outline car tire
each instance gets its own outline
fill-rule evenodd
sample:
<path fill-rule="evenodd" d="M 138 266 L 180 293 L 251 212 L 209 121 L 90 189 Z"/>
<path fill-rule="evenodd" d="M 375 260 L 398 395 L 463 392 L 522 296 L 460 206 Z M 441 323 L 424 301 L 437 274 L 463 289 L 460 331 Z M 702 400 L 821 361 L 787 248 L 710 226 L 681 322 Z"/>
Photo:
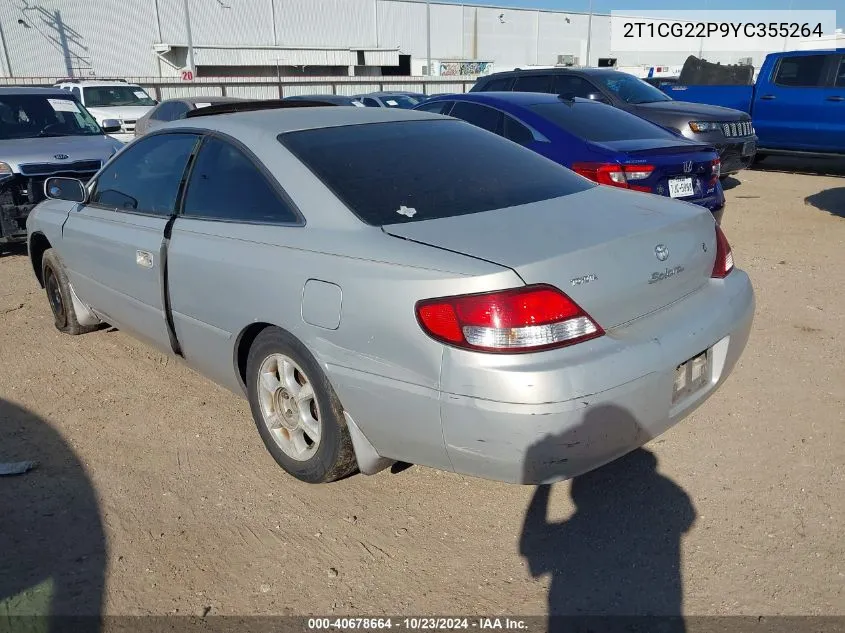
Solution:
<path fill-rule="evenodd" d="M 55 327 L 61 332 L 73 335 L 80 335 L 97 329 L 97 325 L 80 325 L 73 304 L 71 290 L 65 268 L 55 249 L 51 248 L 45 251 L 42 257 L 42 278 L 47 295 L 49 304 L 54 317 Z"/>
<path fill-rule="evenodd" d="M 271 327 L 264 330 L 256 337 L 249 351 L 247 363 L 247 393 L 254 421 L 267 449 L 279 465 L 292 476 L 307 483 L 327 483 L 341 479 L 355 472 L 357 464 L 351 439 L 340 402 L 326 376 L 316 360 L 299 340 L 279 328 Z"/>

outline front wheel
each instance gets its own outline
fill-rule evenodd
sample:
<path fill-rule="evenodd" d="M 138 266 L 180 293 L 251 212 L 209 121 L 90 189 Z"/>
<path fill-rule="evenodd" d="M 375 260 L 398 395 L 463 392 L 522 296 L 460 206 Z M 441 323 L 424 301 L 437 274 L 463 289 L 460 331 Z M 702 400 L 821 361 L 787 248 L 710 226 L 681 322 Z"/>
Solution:
<path fill-rule="evenodd" d="M 50 248 L 45 251 L 42 258 L 42 278 L 50 307 L 54 317 L 55 327 L 61 332 L 73 335 L 78 335 L 95 330 L 97 326 L 88 326 L 79 324 L 72 300 L 72 293 L 65 269 L 55 249 Z"/>
<path fill-rule="evenodd" d="M 351 440 L 340 403 L 331 385 L 319 365 L 304 345 L 288 333 L 276 328 L 267 328 L 258 335 L 250 350 L 247 363 L 247 382 L 248 398 L 255 423 L 267 449 L 282 468 L 296 478 L 309 483 L 325 483 L 340 479 L 354 472 L 357 466 Z"/>

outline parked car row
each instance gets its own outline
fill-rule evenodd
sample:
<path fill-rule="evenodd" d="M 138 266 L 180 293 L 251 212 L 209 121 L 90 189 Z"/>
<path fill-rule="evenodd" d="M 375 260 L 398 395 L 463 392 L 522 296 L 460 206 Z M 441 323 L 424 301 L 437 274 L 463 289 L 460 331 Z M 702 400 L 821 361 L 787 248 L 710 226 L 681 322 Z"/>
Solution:
<path fill-rule="evenodd" d="M 693 189 L 713 186 L 715 151 L 602 104 L 549 94 L 443 96 L 430 103 L 455 115 L 483 106 L 483 120 L 394 107 L 329 107 L 314 101 L 232 102 L 191 109 L 181 118 L 152 129 L 117 153 L 91 178 L 49 177 L 43 187 L 47 197 L 27 217 L 28 254 L 60 331 L 79 335 L 108 323 L 137 336 L 248 400 L 257 429 L 274 460 L 288 473 L 306 482 L 331 482 L 357 470 L 373 474 L 397 460 L 516 483 L 545 483 L 575 476 L 633 450 L 676 424 L 715 392 L 731 372 L 745 347 L 754 313 L 754 294 L 747 274 L 735 268 L 727 239 L 706 207 L 644 192 L 665 185 L 683 197 L 689 183 L 672 184 L 679 150 L 691 162 Z M 635 124 L 635 141 L 572 130 L 575 120 L 607 115 L 620 125 Z M 560 151 L 568 141 L 581 152 L 571 171 Z"/>

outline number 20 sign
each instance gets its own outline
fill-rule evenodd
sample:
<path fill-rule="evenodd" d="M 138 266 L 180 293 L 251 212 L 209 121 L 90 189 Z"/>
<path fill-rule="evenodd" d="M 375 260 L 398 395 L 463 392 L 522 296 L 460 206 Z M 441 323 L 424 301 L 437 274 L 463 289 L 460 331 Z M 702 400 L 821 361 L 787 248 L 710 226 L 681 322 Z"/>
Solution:
<path fill-rule="evenodd" d="M 184 81 L 193 81 L 194 77 L 194 74 L 192 70 L 188 69 L 186 70 L 182 70 L 181 73 L 181 79 Z"/>

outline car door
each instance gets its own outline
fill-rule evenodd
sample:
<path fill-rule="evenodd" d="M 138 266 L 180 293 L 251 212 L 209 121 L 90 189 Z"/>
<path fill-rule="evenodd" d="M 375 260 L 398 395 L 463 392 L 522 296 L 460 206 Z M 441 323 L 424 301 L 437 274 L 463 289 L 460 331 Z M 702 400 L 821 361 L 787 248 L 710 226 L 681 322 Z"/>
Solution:
<path fill-rule="evenodd" d="M 819 120 L 820 132 L 827 145 L 820 148 L 821 150 L 841 153 L 845 153 L 845 55 L 837 55 L 833 61 L 827 87 L 823 90 L 822 114 Z"/>
<path fill-rule="evenodd" d="M 813 151 L 827 146 L 821 122 L 825 117 L 828 104 L 825 100 L 827 73 L 834 54 L 821 53 L 786 55 L 779 60 L 771 76 L 764 79 L 757 91 L 753 108 L 753 118 L 756 131 L 763 147 Z"/>
<path fill-rule="evenodd" d="M 116 156 L 89 185 L 88 201 L 70 213 L 64 226 L 60 253 L 65 262 L 71 283 L 79 296 L 109 323 L 133 333 L 165 351 L 171 350 L 163 303 L 163 266 L 165 229 L 174 214 L 184 175 L 198 139 L 197 134 L 171 133 L 143 137 Z"/>
<path fill-rule="evenodd" d="M 285 287 L 285 280 L 295 278 L 285 273 L 283 259 L 279 260 L 279 270 L 274 274 L 251 267 L 250 262 L 286 256 L 264 241 L 285 240 L 291 231 L 297 231 L 305 222 L 276 180 L 250 151 L 238 143 L 222 136 L 208 135 L 201 145 L 187 185 L 181 210 L 173 225 L 167 253 L 169 303 L 175 332 L 182 354 L 189 364 L 213 380 L 237 390 L 232 369 L 234 338 L 241 329 L 255 317 L 246 301 L 231 299 L 267 292 Z M 299 304 L 302 289 L 301 285 L 286 298 Z"/>

